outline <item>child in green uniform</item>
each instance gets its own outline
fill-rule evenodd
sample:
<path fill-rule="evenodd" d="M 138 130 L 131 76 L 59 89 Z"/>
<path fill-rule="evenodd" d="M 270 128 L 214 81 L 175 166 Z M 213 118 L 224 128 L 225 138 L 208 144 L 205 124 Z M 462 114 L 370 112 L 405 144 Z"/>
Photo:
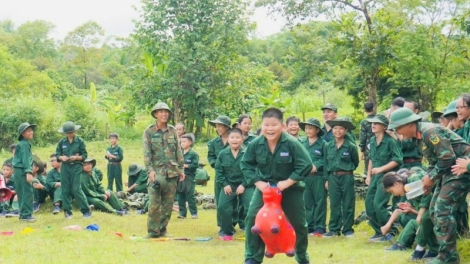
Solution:
<path fill-rule="evenodd" d="M 332 134 L 335 139 L 325 144 L 324 153 L 324 174 L 327 179 L 325 183 L 325 187 L 328 191 L 330 200 L 330 221 L 328 226 L 329 232 L 321 237 L 325 238 L 329 238 L 340 235 L 340 233 L 349 238 L 354 237 L 354 231 L 352 227 L 354 222 L 355 206 L 354 171 L 357 167 L 359 162 L 358 148 L 354 143 L 346 138 L 347 133 L 355 129 L 355 127 L 347 118 L 337 118 L 326 122 L 331 129 Z"/>
<path fill-rule="evenodd" d="M 240 164 L 241 169 L 246 179 L 247 184 L 254 184 L 256 187 L 247 213 L 245 235 L 245 264 L 254 264 L 263 262 L 265 245 L 260 236 L 252 233 L 251 229 L 254 225 L 257 213 L 263 207 L 262 191 L 272 185 L 276 185 L 282 192 L 282 199 L 281 206 L 286 216 L 289 220 L 296 233 L 296 259 L 298 263 L 309 263 L 309 258 L 307 253 L 308 241 L 308 230 L 306 224 L 305 206 L 303 196 L 305 186 L 303 182 L 312 170 L 312 162 L 307 152 L 298 140 L 284 133 L 283 114 L 279 109 L 269 108 L 262 113 L 262 134 L 251 142 L 247 148 Z"/>
<path fill-rule="evenodd" d="M 208 153 L 207 158 L 211 167 L 214 168 L 217 160 L 218 155 L 220 151 L 228 146 L 228 131 L 231 127 L 231 122 L 230 118 L 224 115 L 220 115 L 214 120 L 209 121 L 209 124 L 215 127 L 217 132 L 218 136 L 208 142 Z M 214 188 L 215 202 L 217 206 L 218 201 L 217 200 L 220 194 L 221 188 L 217 183 L 217 179 L 215 179 Z M 217 212 L 217 224 L 220 228 L 220 218 Z"/>
<path fill-rule="evenodd" d="M 10 150 L 12 154 L 12 157 L 7 159 L 7 160 L 4 161 L 4 163 L 8 163 L 12 164 L 13 158 L 14 157 L 17 144 L 14 144 L 10 145 Z"/>
<path fill-rule="evenodd" d="M 240 129 L 243 133 L 244 140 L 243 143 L 245 147 L 255 138 L 256 138 L 256 135 L 252 134 L 251 133 L 252 124 L 252 120 L 250 116 L 246 114 L 241 114 L 243 115 L 240 115 L 236 123 L 231 126 L 235 128 L 235 127 Z"/>
<path fill-rule="evenodd" d="M 239 128 L 234 128 L 229 131 L 229 140 L 230 148 L 225 149 L 220 152 L 217 160 L 215 169 L 216 173 L 216 178 L 219 185 L 223 186 L 223 191 L 220 192 L 219 201 L 217 209 L 221 218 L 221 226 L 222 232 L 221 237 L 224 237 L 224 240 L 232 240 L 232 237 L 235 232 L 232 222 L 232 216 L 235 211 L 239 212 L 237 207 L 233 207 L 234 203 L 233 200 L 238 200 L 238 204 L 243 204 L 243 215 L 246 215 L 251 199 L 253 195 L 254 187 L 253 185 L 248 185 L 244 176 L 240 168 L 240 162 L 244 153 L 243 140 L 243 133 Z"/>
<path fill-rule="evenodd" d="M 34 155 L 33 158 L 33 179 L 32 183 L 34 190 L 34 194 L 33 211 L 34 213 L 38 212 L 40 208 L 40 204 L 45 202 L 45 198 L 46 199 L 48 194 L 45 186 L 46 184 L 46 179 L 41 175 L 44 171 L 44 165 L 42 161 L 38 157 Z"/>
<path fill-rule="evenodd" d="M 181 184 L 185 187 L 178 193 L 178 197 L 179 213 L 178 218 L 182 219 L 186 218 L 187 212 L 186 206 L 186 202 L 187 202 L 192 219 L 198 219 L 197 209 L 197 205 L 194 192 L 195 192 L 195 174 L 197 167 L 198 169 L 199 158 L 198 154 L 192 149 L 193 140 L 190 134 L 186 134 L 180 137 L 180 143 L 183 150 L 184 160 L 184 172 L 186 176 L 184 181 L 177 184 Z"/>
<path fill-rule="evenodd" d="M 12 163 L 15 176 L 15 188 L 17 192 L 19 205 L 20 221 L 35 222 L 35 218 L 32 216 L 33 210 L 33 198 L 34 194 L 31 182 L 33 181 L 32 170 L 33 160 L 30 141 L 33 137 L 36 125 L 27 123 L 22 123 L 18 128 L 19 137 L 18 138 L 19 142 L 17 145 L 14 157 Z"/>
<path fill-rule="evenodd" d="M 82 126 L 76 125 L 70 121 L 64 123 L 62 127 L 58 131 L 65 134 L 65 137 L 60 140 L 56 148 L 56 159 L 62 163 L 61 169 L 62 204 L 65 217 L 68 219 L 72 217 L 72 197 L 76 200 L 84 218 L 90 218 L 91 214 L 87 200 L 82 190 L 80 180 L 80 175 L 82 172 L 82 163 L 87 157 L 87 152 L 85 144 L 82 139 L 75 135 L 75 132 Z"/>
<path fill-rule="evenodd" d="M 130 164 L 127 173 L 129 177 L 128 179 L 128 183 L 127 184 L 128 188 L 125 192 L 132 193 L 146 193 L 148 192 L 147 188 L 148 176 L 148 171 L 141 166 L 136 164 Z"/>
<path fill-rule="evenodd" d="M 298 117 L 294 116 L 291 116 L 286 119 L 286 131 L 288 134 L 301 141 L 303 141 L 303 137 L 302 139 L 299 135 L 300 128 L 299 127 L 300 120 Z"/>
<path fill-rule="evenodd" d="M 53 205 L 54 205 L 52 213 L 56 214 L 60 213 L 60 211 L 62 200 L 61 192 L 62 192 L 60 179 L 60 175 L 61 163 L 57 161 L 56 155 L 52 154 L 51 156 L 50 154 L 50 160 L 52 168 L 47 174 L 46 181 L 46 188 L 49 193 L 50 196 L 53 200 Z"/>
<path fill-rule="evenodd" d="M 412 199 L 399 210 L 403 211 L 405 213 L 410 212 L 417 215 L 416 220 L 410 220 L 398 237 L 397 243 L 387 249 L 392 251 L 399 250 L 404 250 L 408 247 L 412 246 L 416 236 L 416 242 L 417 246 L 411 258 L 412 261 L 416 261 L 435 258 L 438 254 L 438 245 L 436 237 L 433 230 L 434 225 L 430 217 L 430 213 L 429 208 L 432 196 L 431 194 L 427 194 Z M 405 196 L 405 185 L 413 182 L 420 181 L 427 173 L 419 167 L 416 167 L 409 171 L 405 169 L 398 172 L 388 172 L 383 178 L 382 184 L 385 190 L 395 196 Z M 385 232 L 389 229 L 392 223 L 392 219 L 390 219 L 389 223 L 382 228 Z M 425 252 L 425 246 L 428 246 L 429 251 Z"/>
<path fill-rule="evenodd" d="M 96 209 L 104 211 L 110 213 L 115 213 L 121 216 L 126 213 L 123 209 L 123 205 L 111 190 L 107 190 L 102 186 L 100 181 L 94 176 L 92 172 L 92 168 L 96 165 L 96 161 L 91 158 L 87 158 L 83 163 L 83 170 L 80 175 L 80 179 L 81 187 L 84 193 L 89 204 L 93 205 Z"/>
<path fill-rule="evenodd" d="M 396 228 L 392 228 L 391 232 L 384 236 L 380 228 L 386 224 L 390 217 L 389 212 L 387 209 L 391 195 L 385 191 L 382 184 L 382 180 L 385 173 L 398 169 L 403 162 L 403 157 L 399 143 L 385 132 L 389 123 L 388 118 L 382 114 L 378 114 L 373 118 L 366 120 L 372 124 L 371 128 L 375 136 L 370 139 L 370 157 L 366 182 L 369 186 L 366 194 L 365 205 L 369 222 L 375 233 L 369 240 L 372 242 L 383 242 L 391 240 L 397 232 Z"/>
<path fill-rule="evenodd" d="M 305 202 L 307 223 L 309 233 L 316 234 L 324 234 L 326 229 L 327 196 L 327 192 L 325 188 L 325 178 L 323 173 L 324 157 L 323 155 L 324 151 L 325 141 L 321 137 L 324 133 L 321 128 L 320 121 L 315 118 L 311 118 L 304 122 L 300 122 L 299 125 L 302 130 L 307 134 L 307 139 L 302 142 L 302 144 L 309 153 L 313 163 L 311 173 L 305 180 L 306 189 L 304 193 L 304 198 Z"/>
<path fill-rule="evenodd" d="M 0 208 L 0 216 L 4 216 L 13 217 L 18 217 L 19 215 L 19 211 L 18 198 L 16 194 L 14 180 L 12 164 L 7 162 L 3 164 L 2 169 L 3 180 L 5 181 L 5 186 L 12 192 L 12 196 L 10 200 L 3 203 Z M 11 205 L 12 210 L 10 210 L 10 203 Z"/>
<path fill-rule="evenodd" d="M 113 183 L 115 180 L 116 186 L 116 191 L 123 191 L 122 176 L 122 169 L 121 162 L 123 159 L 123 152 L 122 148 L 118 144 L 118 136 L 116 133 L 112 133 L 109 135 L 109 139 L 111 146 L 107 148 L 105 157 L 108 161 L 107 174 L 108 184 L 106 189 L 113 190 Z"/>

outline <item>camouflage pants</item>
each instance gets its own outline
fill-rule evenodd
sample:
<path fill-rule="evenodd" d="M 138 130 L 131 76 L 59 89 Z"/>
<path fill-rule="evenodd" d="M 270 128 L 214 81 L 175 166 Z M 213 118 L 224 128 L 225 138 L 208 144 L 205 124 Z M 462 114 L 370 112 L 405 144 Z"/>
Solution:
<path fill-rule="evenodd" d="M 440 179 L 436 184 L 435 191 L 434 191 L 430 206 L 431 218 L 434 223 L 434 230 L 439 246 L 438 254 L 437 258 L 432 261 L 432 263 L 459 263 L 459 257 L 456 246 L 457 238 L 457 223 L 455 217 L 456 210 L 458 210 L 465 199 L 470 188 L 470 178 L 460 178 L 456 180 L 452 180 L 444 183 Z"/>
<path fill-rule="evenodd" d="M 166 232 L 166 228 L 171 217 L 174 200 L 177 184 L 177 178 L 173 178 L 169 179 L 167 177 L 168 184 L 166 188 L 162 188 L 156 189 L 150 186 L 148 188 L 149 199 L 148 216 L 148 221 L 147 223 L 149 236 L 153 237 L 157 237 L 162 235 Z"/>

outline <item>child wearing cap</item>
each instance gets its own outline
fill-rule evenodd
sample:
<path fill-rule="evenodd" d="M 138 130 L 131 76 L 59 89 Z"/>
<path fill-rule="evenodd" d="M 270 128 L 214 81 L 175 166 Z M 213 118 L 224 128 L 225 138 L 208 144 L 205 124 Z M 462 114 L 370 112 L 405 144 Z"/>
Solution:
<path fill-rule="evenodd" d="M 60 140 L 56 148 L 56 159 L 61 162 L 61 177 L 62 199 L 62 205 L 64 212 L 64 216 L 68 219 L 72 217 L 72 197 L 75 199 L 83 215 L 83 218 L 90 218 L 91 214 L 87 200 L 82 190 L 80 180 L 80 175 L 82 171 L 82 163 L 87 157 L 87 152 L 85 142 L 79 137 L 74 134 L 81 126 L 77 125 L 70 121 L 66 121 L 58 131 L 65 134 L 65 137 Z"/>
<path fill-rule="evenodd" d="M 116 190 L 118 192 L 123 190 L 122 177 L 122 169 L 121 162 L 123 159 L 123 152 L 122 148 L 118 144 L 118 134 L 112 132 L 109 136 L 110 145 L 106 151 L 105 157 L 108 161 L 107 172 L 107 178 L 108 182 L 107 189 L 113 191 L 113 183 L 115 180 Z"/>
<path fill-rule="evenodd" d="M 128 173 L 128 181 L 127 185 L 128 187 L 126 191 L 127 192 L 132 194 L 133 193 L 147 193 L 148 191 L 148 184 L 147 186 L 148 178 L 148 172 L 146 169 L 139 165 L 135 164 L 130 164 L 128 170 L 127 175 Z"/>
<path fill-rule="evenodd" d="M 329 142 L 333 140 L 335 138 L 333 134 L 332 127 L 328 126 L 328 122 L 337 118 L 337 112 L 338 110 L 335 104 L 327 103 L 321 108 L 322 112 L 322 115 L 325 123 L 322 129 L 324 131 L 324 135 L 321 137 L 323 138 L 325 142 Z M 354 143 L 355 144 L 356 143 L 356 139 L 354 135 L 351 131 L 348 131 L 346 135 L 346 139 Z M 346 118 L 348 117 L 344 117 L 342 118 Z"/>
<path fill-rule="evenodd" d="M 15 188 L 17 192 L 19 205 L 20 221 L 35 222 L 35 218 L 32 216 L 33 210 L 33 197 L 34 193 L 31 183 L 33 181 L 32 170 L 33 160 L 30 141 L 33 137 L 36 124 L 22 123 L 18 128 L 19 137 L 12 163 L 15 176 Z"/>
<path fill-rule="evenodd" d="M 403 155 L 399 143 L 385 132 L 389 124 L 389 119 L 384 115 L 378 114 L 374 117 L 366 120 L 372 124 L 371 128 L 374 135 L 370 141 L 370 157 L 366 181 L 366 184 L 369 185 L 366 195 L 365 201 L 366 213 L 370 221 L 369 222 L 375 233 L 369 240 L 371 242 L 385 242 L 391 240 L 397 232 L 396 228 L 392 227 L 389 234 L 383 235 L 380 228 L 388 223 L 390 216 L 387 208 L 391 195 L 383 188 L 382 180 L 385 173 L 392 171 L 396 171 L 403 162 Z"/>
<path fill-rule="evenodd" d="M 320 121 L 315 118 L 311 118 L 304 122 L 300 122 L 299 127 L 307 134 L 307 139 L 302 142 L 302 144 L 308 152 L 312 161 L 312 169 L 309 175 L 305 180 L 305 188 L 304 196 L 306 211 L 306 216 L 309 234 L 322 234 L 326 233 L 327 192 L 325 186 L 326 179 L 323 174 L 324 156 L 324 151 L 325 141 L 320 137 L 325 133 L 321 129 Z"/>
<path fill-rule="evenodd" d="M 352 227 L 354 222 L 355 206 L 354 171 L 357 167 L 359 163 L 359 159 L 357 146 L 351 141 L 346 139 L 346 134 L 356 128 L 347 118 L 337 118 L 326 122 L 331 129 L 334 139 L 326 144 L 324 150 L 324 174 L 327 179 L 325 183 L 325 187 L 328 191 L 330 200 L 330 211 L 329 232 L 321 236 L 324 238 L 330 238 L 334 236 L 339 236 L 341 233 L 348 238 L 354 237 L 354 230 Z"/>
<path fill-rule="evenodd" d="M 92 168 L 96 165 L 95 159 L 87 158 L 83 163 L 83 169 L 80 175 L 80 179 L 81 187 L 84 193 L 89 204 L 93 205 L 96 209 L 111 213 L 115 213 L 121 216 L 127 212 L 123 209 L 123 205 L 120 201 L 110 189 L 106 190 L 102 185 L 100 181 L 94 176 L 92 172 Z"/>
<path fill-rule="evenodd" d="M 186 134 L 180 137 L 180 143 L 183 150 L 184 162 L 184 172 L 186 176 L 184 182 L 179 182 L 178 195 L 179 214 L 177 218 L 182 219 L 186 219 L 187 213 L 186 202 L 188 205 L 192 220 L 198 218 L 197 211 L 197 205 L 194 192 L 195 192 L 195 174 L 197 167 L 198 169 L 199 158 L 198 154 L 192 149 L 193 140 L 192 135 Z"/>

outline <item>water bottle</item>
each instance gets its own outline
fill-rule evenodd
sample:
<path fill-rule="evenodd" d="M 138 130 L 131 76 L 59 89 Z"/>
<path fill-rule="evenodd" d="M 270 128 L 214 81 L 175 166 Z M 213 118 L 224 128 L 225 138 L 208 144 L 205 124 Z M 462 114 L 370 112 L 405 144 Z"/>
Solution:
<path fill-rule="evenodd" d="M 406 198 L 409 200 L 415 198 L 424 194 L 424 191 L 422 181 L 414 181 L 416 182 L 409 183 L 404 186 L 404 187 L 406 194 Z"/>

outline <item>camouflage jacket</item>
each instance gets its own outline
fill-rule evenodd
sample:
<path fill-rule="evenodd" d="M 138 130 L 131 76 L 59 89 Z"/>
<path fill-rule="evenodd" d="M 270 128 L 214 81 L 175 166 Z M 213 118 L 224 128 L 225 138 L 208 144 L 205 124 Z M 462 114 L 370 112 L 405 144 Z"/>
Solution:
<path fill-rule="evenodd" d="M 429 163 L 428 171 L 427 172 L 430 178 L 435 182 L 442 178 L 443 183 L 462 177 L 470 177 L 468 173 L 459 176 L 451 174 L 451 166 L 455 164 L 457 158 L 466 157 L 470 154 L 470 145 L 462 138 L 452 131 L 439 125 L 430 123 L 418 123 L 418 131 L 417 138 L 424 155 Z"/>
<path fill-rule="evenodd" d="M 368 147 L 370 140 L 374 135 L 372 132 L 371 127 L 371 123 L 370 123 L 365 119 L 360 122 L 359 147 L 360 151 L 364 153 L 368 153 Z M 371 114 L 366 117 L 368 118 L 366 119 L 375 117 L 375 114 Z"/>
<path fill-rule="evenodd" d="M 144 160 L 145 166 L 148 172 L 154 172 L 158 175 L 170 178 L 177 177 L 183 172 L 184 160 L 182 151 L 178 141 L 176 129 L 168 124 L 166 129 L 159 129 L 156 124 L 152 124 L 144 130 L 143 138 Z"/>

